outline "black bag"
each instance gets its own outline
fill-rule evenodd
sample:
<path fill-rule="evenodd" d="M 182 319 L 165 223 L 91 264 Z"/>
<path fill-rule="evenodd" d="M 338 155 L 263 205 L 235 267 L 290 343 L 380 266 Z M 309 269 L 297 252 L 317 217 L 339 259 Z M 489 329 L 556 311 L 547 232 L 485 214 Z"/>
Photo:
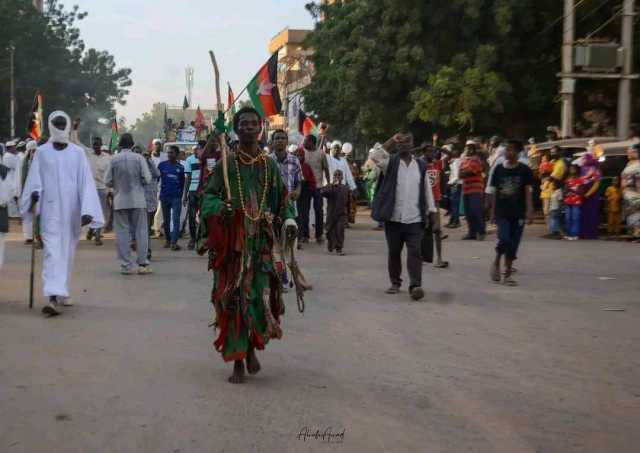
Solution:
<path fill-rule="evenodd" d="M 421 253 L 423 261 L 429 263 L 433 263 L 433 250 L 434 244 L 433 239 L 433 229 L 430 224 L 425 230 L 421 244 Z"/>

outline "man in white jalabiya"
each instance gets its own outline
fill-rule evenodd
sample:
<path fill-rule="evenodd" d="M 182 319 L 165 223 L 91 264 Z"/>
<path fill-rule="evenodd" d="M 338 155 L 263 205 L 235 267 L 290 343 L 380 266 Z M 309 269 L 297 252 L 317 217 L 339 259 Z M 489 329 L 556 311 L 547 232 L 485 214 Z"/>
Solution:
<path fill-rule="evenodd" d="M 23 191 L 20 205 L 23 218 L 31 219 L 34 203 L 40 216 L 41 235 L 44 245 L 43 269 L 42 274 L 44 295 L 49 298 L 49 302 L 41 311 L 49 317 L 61 314 L 60 305 L 70 306 L 69 285 L 75 252 L 82 226 L 88 225 L 92 228 L 101 228 L 105 222 L 91 169 L 84 150 L 70 141 L 71 120 L 67 114 L 61 111 L 55 111 L 49 117 L 50 141 L 38 148 L 32 163 Z"/>
<path fill-rule="evenodd" d="M 341 170 L 344 177 L 343 183 L 349 186 L 350 190 L 353 191 L 357 190 L 357 187 L 346 159 L 343 154 L 343 146 L 341 142 L 336 140 L 331 145 L 330 155 L 327 159 L 331 181 L 327 181 L 327 185 L 333 183 L 334 174 L 336 170 Z"/>

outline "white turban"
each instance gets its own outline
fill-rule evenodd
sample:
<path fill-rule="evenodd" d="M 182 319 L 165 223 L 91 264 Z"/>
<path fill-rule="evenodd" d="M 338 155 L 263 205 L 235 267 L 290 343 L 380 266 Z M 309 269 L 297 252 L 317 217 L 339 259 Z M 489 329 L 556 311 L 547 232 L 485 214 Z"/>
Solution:
<path fill-rule="evenodd" d="M 65 112 L 61 111 L 55 111 L 49 115 L 49 122 L 50 142 L 57 143 L 68 144 L 70 140 L 71 123 L 71 119 Z M 63 117 L 66 121 L 66 125 L 64 130 L 60 130 L 53 125 L 53 120 L 59 117 Z"/>
<path fill-rule="evenodd" d="M 336 140 L 331 143 L 331 149 L 336 148 L 342 148 L 342 143 L 338 140 Z"/>

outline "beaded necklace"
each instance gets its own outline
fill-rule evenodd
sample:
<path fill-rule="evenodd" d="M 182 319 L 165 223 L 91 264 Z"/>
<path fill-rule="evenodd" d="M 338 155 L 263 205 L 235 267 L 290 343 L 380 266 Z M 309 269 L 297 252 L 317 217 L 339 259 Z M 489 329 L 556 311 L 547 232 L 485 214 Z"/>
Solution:
<path fill-rule="evenodd" d="M 240 158 L 236 156 L 235 163 L 237 177 L 238 191 L 242 210 L 246 218 L 253 222 L 256 222 L 260 220 L 262 216 L 265 203 L 268 185 L 268 165 L 266 159 L 267 158 L 264 154 L 260 154 L 252 161 L 250 165 L 261 160 L 264 166 L 264 186 L 257 217 L 252 217 L 248 212 L 245 206 L 244 196 L 242 188 L 242 182 L 239 167 L 239 162 Z"/>

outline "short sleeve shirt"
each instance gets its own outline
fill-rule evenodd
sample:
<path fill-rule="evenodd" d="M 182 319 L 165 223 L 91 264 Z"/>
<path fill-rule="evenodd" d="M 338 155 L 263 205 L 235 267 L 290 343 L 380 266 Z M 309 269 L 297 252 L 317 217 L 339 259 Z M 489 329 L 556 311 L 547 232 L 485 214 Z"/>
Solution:
<path fill-rule="evenodd" d="M 528 166 L 519 162 L 516 166 L 509 168 L 505 167 L 504 163 L 496 167 L 491 180 L 490 184 L 495 190 L 495 206 L 496 218 L 517 219 L 523 219 L 526 215 L 526 192 L 525 187 L 533 185 L 533 174 L 531 170 Z"/>
<path fill-rule="evenodd" d="M 198 189 L 201 171 L 200 166 L 200 161 L 195 154 L 191 154 L 186 160 L 185 165 L 185 173 L 191 175 L 191 180 L 189 188 L 189 192 L 194 192 Z"/>

